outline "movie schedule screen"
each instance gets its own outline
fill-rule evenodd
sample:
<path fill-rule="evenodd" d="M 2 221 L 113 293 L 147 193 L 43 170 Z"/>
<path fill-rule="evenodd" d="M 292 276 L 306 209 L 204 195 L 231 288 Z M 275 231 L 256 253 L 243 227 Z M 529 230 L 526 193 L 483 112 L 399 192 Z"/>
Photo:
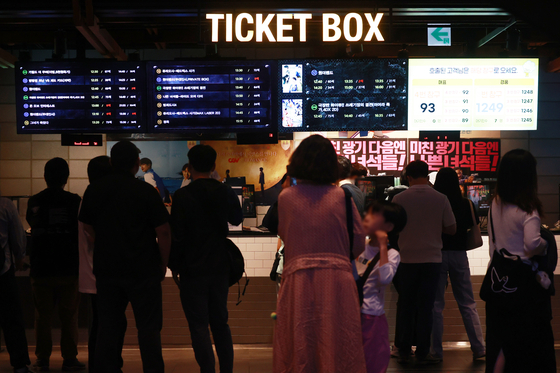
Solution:
<path fill-rule="evenodd" d="M 539 60 L 528 58 L 506 58 L 502 59 L 409 59 L 409 129 L 414 130 L 536 130 L 537 124 L 538 87 Z"/>
<path fill-rule="evenodd" d="M 268 61 L 205 61 L 203 62 L 153 62 L 148 64 L 150 128 L 155 132 L 192 131 L 199 132 L 251 132 L 268 131 L 273 127 L 273 118 L 271 105 L 273 80 L 271 76 L 276 73 L 273 63 Z"/>
<path fill-rule="evenodd" d="M 279 127 L 281 132 L 304 131 L 386 130 L 407 130 L 407 74 L 408 70 L 407 61 L 403 59 L 377 59 L 373 60 L 325 60 L 279 61 L 279 95 L 278 106 L 281 111 L 279 118 Z"/>
<path fill-rule="evenodd" d="M 143 95 L 145 88 L 145 73 L 143 64 L 135 62 L 124 62 L 88 61 L 86 62 L 62 62 L 24 63 L 16 66 L 16 109 L 18 133 L 50 133 L 73 132 L 85 133 L 106 132 L 144 132 Z"/>

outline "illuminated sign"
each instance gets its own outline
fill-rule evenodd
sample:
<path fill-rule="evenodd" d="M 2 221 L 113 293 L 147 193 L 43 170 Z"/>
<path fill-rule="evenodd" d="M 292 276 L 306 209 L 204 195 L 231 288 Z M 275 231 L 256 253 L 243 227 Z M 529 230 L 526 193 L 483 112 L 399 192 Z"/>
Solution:
<path fill-rule="evenodd" d="M 309 13 L 297 13 L 257 14 L 241 13 L 235 16 L 230 13 L 213 13 L 206 15 L 206 19 L 211 20 L 212 42 L 219 42 L 220 21 L 225 21 L 225 42 L 231 42 L 235 41 L 242 42 L 263 42 L 265 38 L 269 42 L 294 42 L 293 27 L 295 23 L 299 23 L 299 42 L 307 42 L 307 21 L 313 19 L 313 15 Z M 371 42 L 375 35 L 376 41 L 384 41 L 383 35 L 378 28 L 384 13 L 376 13 L 374 17 L 371 13 L 349 13 L 342 17 L 335 13 L 323 13 L 322 18 L 322 38 L 324 42 L 335 42 L 343 38 L 349 42 Z M 270 27 L 274 20 L 277 28 Z"/>
<path fill-rule="evenodd" d="M 430 171 L 436 171 L 443 167 L 460 167 L 472 173 L 489 172 L 495 172 L 500 159 L 500 139 L 464 139 L 457 141 L 423 141 L 408 139 L 332 139 L 331 141 L 338 155 L 346 156 L 352 163 L 359 163 L 368 168 L 372 174 L 383 172 L 389 175 L 398 176 L 410 161 L 421 160 L 429 164 Z"/>
<path fill-rule="evenodd" d="M 409 59 L 408 124 L 409 130 L 537 130 L 539 60 L 535 58 L 469 59 Z"/>

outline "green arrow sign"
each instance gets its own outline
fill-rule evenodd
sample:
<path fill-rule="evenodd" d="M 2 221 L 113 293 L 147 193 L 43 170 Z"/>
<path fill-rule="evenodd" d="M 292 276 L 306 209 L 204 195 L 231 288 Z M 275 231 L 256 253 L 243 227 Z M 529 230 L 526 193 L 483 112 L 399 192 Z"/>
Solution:
<path fill-rule="evenodd" d="M 436 40 L 441 42 L 444 40 L 440 37 L 446 37 L 448 36 L 448 32 L 442 32 L 442 27 L 437 27 L 431 34 Z"/>

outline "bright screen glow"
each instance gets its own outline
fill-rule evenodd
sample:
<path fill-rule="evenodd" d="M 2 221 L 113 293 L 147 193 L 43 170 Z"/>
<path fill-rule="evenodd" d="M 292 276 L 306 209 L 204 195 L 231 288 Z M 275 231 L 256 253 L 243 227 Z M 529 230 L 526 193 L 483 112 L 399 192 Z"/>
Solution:
<path fill-rule="evenodd" d="M 408 126 L 410 130 L 536 130 L 537 124 L 539 59 L 526 58 L 509 58 L 507 59 L 409 59 L 409 70 Z"/>

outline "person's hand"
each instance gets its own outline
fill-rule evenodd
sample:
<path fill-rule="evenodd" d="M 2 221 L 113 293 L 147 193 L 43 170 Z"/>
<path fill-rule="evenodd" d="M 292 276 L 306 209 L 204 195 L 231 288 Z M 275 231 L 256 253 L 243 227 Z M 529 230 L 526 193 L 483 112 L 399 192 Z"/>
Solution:
<path fill-rule="evenodd" d="M 380 230 L 379 230 L 375 232 L 375 236 L 380 245 L 386 247 L 388 243 L 388 236 L 387 232 Z"/>
<path fill-rule="evenodd" d="M 173 279 L 177 286 L 180 288 L 180 276 L 178 272 L 174 271 L 173 270 L 172 275 Z"/>

